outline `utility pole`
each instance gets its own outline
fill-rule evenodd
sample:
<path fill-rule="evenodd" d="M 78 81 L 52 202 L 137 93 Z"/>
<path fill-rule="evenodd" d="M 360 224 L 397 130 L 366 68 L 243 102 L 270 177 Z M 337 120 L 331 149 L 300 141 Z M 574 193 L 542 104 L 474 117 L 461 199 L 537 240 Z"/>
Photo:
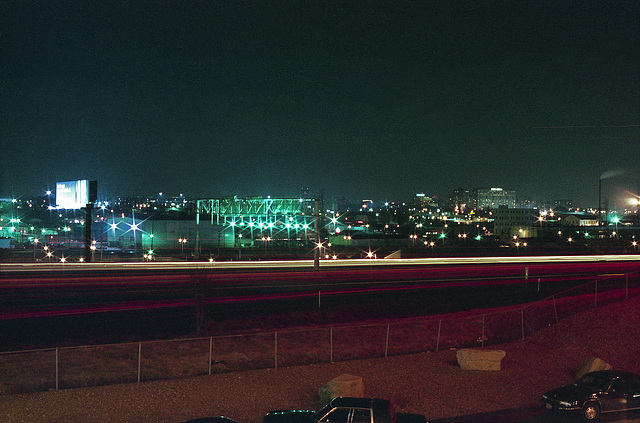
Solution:
<path fill-rule="evenodd" d="M 320 200 L 316 198 L 315 203 L 315 237 L 314 260 L 314 271 L 319 269 L 320 245 L 319 222 L 320 216 L 319 212 Z"/>
<path fill-rule="evenodd" d="M 91 262 L 92 260 L 91 248 L 92 244 L 91 235 L 92 213 L 93 208 L 94 204 L 97 200 L 97 181 L 89 181 L 88 188 L 88 202 L 84 208 L 81 209 L 85 211 L 84 243 L 84 258 L 85 262 Z"/>
<path fill-rule="evenodd" d="M 92 261 L 91 247 L 92 243 L 91 236 L 92 212 L 93 208 L 93 203 L 89 203 L 83 208 L 81 209 L 85 211 L 84 239 L 84 259 L 87 263 Z"/>

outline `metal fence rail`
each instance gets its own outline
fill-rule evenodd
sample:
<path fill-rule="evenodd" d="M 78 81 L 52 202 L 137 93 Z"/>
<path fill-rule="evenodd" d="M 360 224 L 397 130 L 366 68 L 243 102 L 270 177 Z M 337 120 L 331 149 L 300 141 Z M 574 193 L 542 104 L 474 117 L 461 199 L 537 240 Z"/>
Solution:
<path fill-rule="evenodd" d="M 187 377 L 217 373 L 389 356 L 454 348 L 481 347 L 524 338 L 534 332 L 576 313 L 640 295 L 640 279 L 637 272 L 632 274 L 608 276 L 567 290 L 536 302 L 497 309 L 484 313 L 460 313 L 450 316 L 400 319 L 382 323 L 362 325 L 340 325 L 286 330 L 252 334 L 71 347 L 18 351 L 0 353 L 0 394 L 8 394 L 101 385 Z"/>

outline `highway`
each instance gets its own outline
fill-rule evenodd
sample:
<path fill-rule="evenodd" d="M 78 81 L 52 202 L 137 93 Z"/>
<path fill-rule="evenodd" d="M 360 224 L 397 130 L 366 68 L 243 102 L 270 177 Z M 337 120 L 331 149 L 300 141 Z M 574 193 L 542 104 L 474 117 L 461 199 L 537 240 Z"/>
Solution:
<path fill-rule="evenodd" d="M 185 307 L 236 303 L 277 302 L 279 309 L 294 301 L 339 296 L 386 295 L 424 294 L 427 290 L 434 299 L 436 291 L 463 289 L 473 292 L 490 287 L 492 297 L 504 296 L 516 301 L 531 300 L 530 296 L 519 297 L 523 291 L 531 291 L 516 286 L 537 284 L 538 296 L 550 295 L 566 288 L 597 279 L 607 279 L 640 272 L 640 256 L 630 255 L 609 256 L 566 256 L 410 259 L 321 260 L 319 269 L 315 270 L 313 260 L 265 262 L 181 262 L 0 264 L 0 320 L 66 315 Z"/>
<path fill-rule="evenodd" d="M 15 272 L 21 273 L 78 272 L 114 270 L 129 271 L 177 271 L 211 269 L 305 269 L 314 268 L 314 260 L 269 261 L 166 261 L 77 263 L 62 262 L 44 263 L 0 263 L 0 275 Z M 319 261 L 319 268 L 348 268 L 400 266 L 431 266 L 454 265 L 487 264 L 528 264 L 545 263 L 549 264 L 603 262 L 640 262 L 640 255 L 559 255 L 557 256 L 516 256 L 494 257 L 460 257 L 440 258 L 380 259 L 369 258 L 361 259 L 341 259 L 337 260 L 323 259 Z"/>

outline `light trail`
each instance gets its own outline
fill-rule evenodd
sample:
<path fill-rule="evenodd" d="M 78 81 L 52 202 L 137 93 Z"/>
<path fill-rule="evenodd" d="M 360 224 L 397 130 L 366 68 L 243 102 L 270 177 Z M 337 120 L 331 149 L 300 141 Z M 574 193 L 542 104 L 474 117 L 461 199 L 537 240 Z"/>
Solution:
<path fill-rule="evenodd" d="M 0 320 L 38 317 L 184 307 L 194 306 L 196 293 L 200 292 L 202 305 L 265 301 L 277 301 L 321 295 L 356 295 L 381 292 L 516 285 L 543 280 L 545 284 L 618 277 L 628 274 L 637 276 L 640 271 L 640 256 L 634 255 L 587 256 L 562 256 L 453 258 L 324 260 L 320 270 L 314 270 L 313 260 L 266 262 L 229 262 L 111 263 L 63 265 L 35 264 L 3 264 L 1 269 L 4 274 L 0 281 Z"/>
<path fill-rule="evenodd" d="M 54 272 L 133 271 L 172 271 L 226 269 L 232 270 L 237 269 L 313 269 L 314 261 L 310 260 L 272 261 L 236 261 L 212 262 L 204 261 L 182 262 L 143 262 L 121 263 L 8 263 L 0 264 L 0 274 L 15 272 L 21 273 Z M 640 255 L 570 255 L 554 256 L 478 257 L 424 258 L 389 259 L 378 259 L 368 258 L 356 259 L 320 260 L 319 264 L 321 268 L 405 266 L 436 266 L 440 265 L 499 264 L 571 263 L 584 262 L 603 262 L 640 261 Z"/>

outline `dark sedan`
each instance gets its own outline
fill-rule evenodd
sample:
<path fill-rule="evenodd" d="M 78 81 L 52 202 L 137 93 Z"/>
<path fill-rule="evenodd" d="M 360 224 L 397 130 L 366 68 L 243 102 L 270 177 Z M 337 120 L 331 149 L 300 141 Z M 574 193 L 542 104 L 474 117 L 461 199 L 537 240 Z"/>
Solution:
<path fill-rule="evenodd" d="M 640 376 L 629 372 L 613 370 L 589 372 L 573 384 L 554 389 L 544 394 L 541 400 L 546 409 L 562 411 L 576 411 L 581 413 L 583 418 L 588 421 L 594 421 L 603 413 L 640 409 Z"/>

